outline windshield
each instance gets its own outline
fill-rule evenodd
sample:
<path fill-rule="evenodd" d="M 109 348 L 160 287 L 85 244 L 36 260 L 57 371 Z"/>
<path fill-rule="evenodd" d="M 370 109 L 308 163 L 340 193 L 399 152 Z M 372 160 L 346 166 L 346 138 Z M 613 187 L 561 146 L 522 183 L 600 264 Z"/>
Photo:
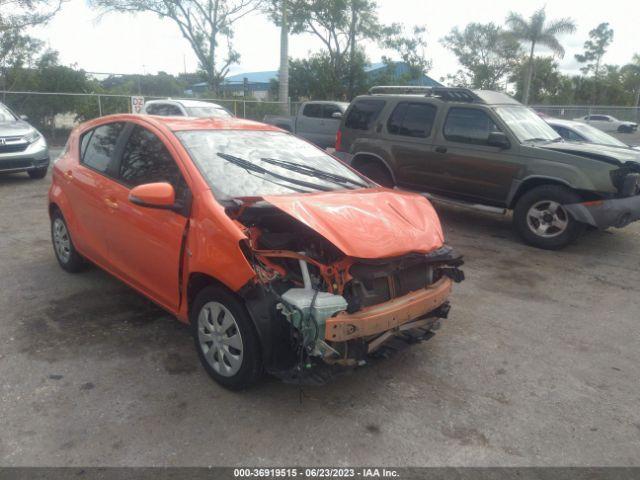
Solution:
<path fill-rule="evenodd" d="M 0 122 L 11 122 L 17 119 L 15 117 L 13 114 L 8 108 L 1 104 L 0 105 Z"/>
<path fill-rule="evenodd" d="M 229 197 L 242 197 L 287 194 L 298 192 L 328 191 L 340 189 L 369 187 L 371 184 L 340 162 L 312 145 L 289 134 L 282 132 L 235 130 L 196 130 L 176 133 L 203 175 L 213 189 Z"/>
<path fill-rule="evenodd" d="M 520 142 L 533 141 L 554 141 L 560 138 L 554 130 L 532 110 L 523 106 L 511 106 L 507 107 L 500 107 L 494 108 L 497 114 L 507 125 Z"/>
<path fill-rule="evenodd" d="M 571 126 L 575 130 L 589 141 L 589 142 L 598 144 L 615 146 L 620 147 L 629 147 L 626 144 L 598 129 L 589 125 L 577 123 Z"/>
<path fill-rule="evenodd" d="M 222 108 L 210 107 L 186 107 L 189 116 L 194 117 L 205 117 L 224 118 L 228 118 L 233 116 L 226 110 Z"/>

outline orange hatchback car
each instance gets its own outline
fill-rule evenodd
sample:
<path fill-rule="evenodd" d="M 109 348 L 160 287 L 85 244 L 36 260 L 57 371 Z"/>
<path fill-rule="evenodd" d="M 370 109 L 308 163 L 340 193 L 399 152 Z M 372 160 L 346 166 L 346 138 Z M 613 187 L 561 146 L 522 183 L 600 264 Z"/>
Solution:
<path fill-rule="evenodd" d="M 238 119 L 201 119 L 117 115 L 95 119 L 76 128 L 54 166 L 49 201 L 53 247 L 60 266 L 70 272 L 78 272 L 89 262 L 100 266 L 191 326 L 197 352 L 206 371 L 223 386 L 240 389 L 256 381 L 264 370 L 288 380 L 307 382 L 327 378 L 326 373 L 361 364 L 395 338 L 418 340 L 428 338 L 448 312 L 452 282 L 462 280 L 461 258 L 445 245 L 439 220 L 430 203 L 421 195 L 382 188 L 316 147 L 275 127 Z"/>

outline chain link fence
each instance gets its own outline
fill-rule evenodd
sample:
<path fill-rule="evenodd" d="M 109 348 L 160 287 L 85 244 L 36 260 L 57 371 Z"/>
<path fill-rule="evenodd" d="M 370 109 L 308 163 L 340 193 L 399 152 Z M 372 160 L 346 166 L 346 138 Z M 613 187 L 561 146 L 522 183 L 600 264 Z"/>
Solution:
<path fill-rule="evenodd" d="M 80 93 L 21 92 L 9 91 L 0 91 L 0 101 L 13 110 L 16 114 L 26 116 L 29 122 L 42 132 L 52 145 L 59 145 L 64 144 L 71 129 L 79 123 L 108 114 L 125 113 L 132 113 L 132 95 Z M 180 98 L 172 97 L 173 100 L 198 100 L 216 103 L 226 108 L 238 117 L 260 121 L 268 114 L 283 114 L 283 105 L 279 102 L 242 99 L 221 99 L 190 97 L 186 98 Z M 150 96 L 144 96 L 145 100 L 165 99 L 168 97 Z M 290 113 L 293 105 L 288 102 L 285 107 Z"/>
<path fill-rule="evenodd" d="M 533 109 L 548 116 L 570 120 L 594 114 L 609 115 L 621 120 L 638 122 L 640 119 L 640 107 L 601 106 L 580 106 L 558 105 L 530 105 Z"/>

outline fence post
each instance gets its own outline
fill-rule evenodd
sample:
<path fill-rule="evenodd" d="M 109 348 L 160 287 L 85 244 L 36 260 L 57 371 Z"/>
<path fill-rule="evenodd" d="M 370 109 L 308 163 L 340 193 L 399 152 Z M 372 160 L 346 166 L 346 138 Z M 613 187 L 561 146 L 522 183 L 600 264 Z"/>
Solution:
<path fill-rule="evenodd" d="M 243 118 L 247 119 L 246 118 L 246 100 L 243 99 Z"/>
<path fill-rule="evenodd" d="M 99 114 L 100 118 L 102 115 L 101 95 L 97 95 L 98 104 Z"/>

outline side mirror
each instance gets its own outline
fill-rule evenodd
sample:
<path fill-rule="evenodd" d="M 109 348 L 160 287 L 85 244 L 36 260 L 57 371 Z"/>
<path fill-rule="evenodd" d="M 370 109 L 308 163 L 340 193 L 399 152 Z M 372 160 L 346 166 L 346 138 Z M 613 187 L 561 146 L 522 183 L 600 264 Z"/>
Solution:
<path fill-rule="evenodd" d="M 334 119 L 342 119 L 343 115 L 342 112 L 337 111 L 333 113 L 332 113 L 331 117 Z"/>
<path fill-rule="evenodd" d="M 173 209 L 175 204 L 175 192 L 172 185 L 164 182 L 152 183 L 140 185 L 132 189 L 129 194 L 129 201 L 134 204 L 144 207 L 162 209 Z"/>
<path fill-rule="evenodd" d="M 19 118 L 24 121 L 26 121 L 30 118 L 28 116 L 23 114 L 24 115 L 20 115 Z"/>
<path fill-rule="evenodd" d="M 503 149 L 508 149 L 511 145 L 509 140 L 507 136 L 502 132 L 493 132 L 489 134 L 487 141 L 487 145 L 497 147 Z"/>

